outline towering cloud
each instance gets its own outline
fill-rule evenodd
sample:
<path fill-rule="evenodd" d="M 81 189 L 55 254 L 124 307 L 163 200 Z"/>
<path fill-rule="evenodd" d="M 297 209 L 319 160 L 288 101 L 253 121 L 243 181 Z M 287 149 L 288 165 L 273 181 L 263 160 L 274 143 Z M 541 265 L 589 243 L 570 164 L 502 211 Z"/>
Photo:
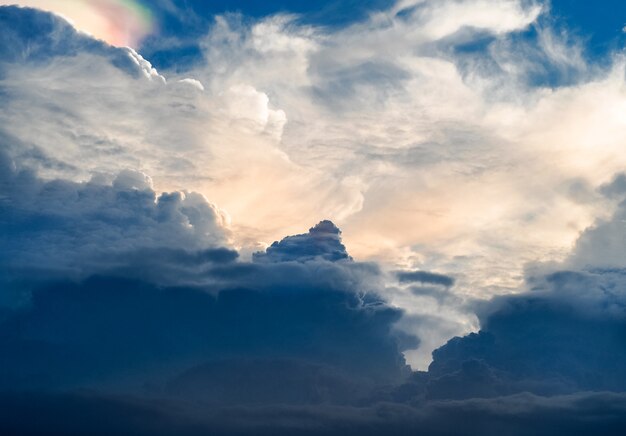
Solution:
<path fill-rule="evenodd" d="M 455 338 L 433 353 L 433 361 L 429 368 L 425 394 L 428 398 L 450 398 L 491 397 L 527 392 L 543 395 L 568 394 L 584 391 L 626 392 L 626 372 L 623 368 L 626 357 L 624 342 L 626 330 L 626 261 L 614 250 L 623 250 L 623 241 L 620 235 L 623 229 L 624 203 L 620 203 L 613 217 L 607 220 L 601 220 L 581 235 L 571 256 L 563 264 L 549 265 L 537 265 L 529 270 L 527 281 L 530 291 L 520 295 L 499 297 L 480 306 L 481 332 L 461 338 Z M 604 194 L 614 196 L 621 192 L 621 176 L 599 190 Z"/>

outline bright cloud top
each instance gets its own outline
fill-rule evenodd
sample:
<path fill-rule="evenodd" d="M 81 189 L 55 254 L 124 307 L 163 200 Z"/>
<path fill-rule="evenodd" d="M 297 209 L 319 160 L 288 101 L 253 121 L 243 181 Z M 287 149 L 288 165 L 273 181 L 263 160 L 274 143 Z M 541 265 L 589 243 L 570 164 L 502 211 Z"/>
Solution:
<path fill-rule="evenodd" d="M 142 39 L 153 31 L 155 27 L 155 21 L 149 9 L 136 0 L 21 0 L 17 1 L 5 0 L 0 0 L 0 5 L 18 4 L 22 6 L 34 7 L 61 15 L 72 23 L 76 28 L 108 43 L 117 46 L 136 46 Z"/>

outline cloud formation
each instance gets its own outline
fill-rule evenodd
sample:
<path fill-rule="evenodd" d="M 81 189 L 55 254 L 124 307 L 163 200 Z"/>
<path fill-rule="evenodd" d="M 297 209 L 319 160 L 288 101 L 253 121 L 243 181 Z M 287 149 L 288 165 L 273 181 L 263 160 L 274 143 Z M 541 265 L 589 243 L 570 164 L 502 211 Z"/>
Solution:
<path fill-rule="evenodd" d="M 543 26 L 541 6 L 531 1 L 406 1 L 355 24 L 328 30 L 281 15 L 250 21 L 235 15 L 218 16 L 202 44 L 207 65 L 196 66 L 193 77 L 160 73 L 133 48 L 116 48 L 77 32 L 60 18 L 31 9 L 0 7 L 0 95 L 7 101 L 0 114 L 0 384 L 1 433 L 94 432 L 125 434 L 294 434 L 400 434 L 420 431 L 430 434 L 552 434 L 562 432 L 624 433 L 625 360 L 624 181 L 621 155 L 623 68 L 618 61 L 604 71 L 590 71 L 577 44 Z M 413 371 L 408 362 L 429 363 L 428 371 Z M 571 254 L 563 252 L 574 236 L 579 235 Z"/>
<path fill-rule="evenodd" d="M 19 169 L 4 151 L 0 151 L 0 208 L 2 215 L 0 226 L 3 249 L 0 260 L 4 273 L 1 280 L 6 283 L 70 278 L 81 279 L 106 269 L 125 268 L 129 258 L 135 253 L 147 250 L 163 249 L 167 252 L 197 252 L 228 245 L 229 235 L 226 216 L 199 193 L 175 192 L 158 194 L 153 190 L 151 179 L 143 173 L 129 170 L 122 171 L 111 180 L 95 177 L 88 182 L 80 183 L 60 179 L 45 181 L 37 177 L 30 169 Z M 23 297 L 11 294 L 9 286 L 0 299 L 3 304 L 16 305 Z"/>
<path fill-rule="evenodd" d="M 521 284 L 523 263 L 540 258 L 564 256 L 577 234 L 607 207 L 594 196 L 573 195 L 573 186 L 598 186 L 622 167 L 621 68 L 619 59 L 605 69 L 590 68 L 578 40 L 549 27 L 549 10 L 534 1 L 403 2 L 344 27 L 328 28 L 304 23 L 291 15 L 274 15 L 252 20 L 232 14 L 215 17 L 200 41 L 201 61 L 183 73 L 175 69 L 159 73 L 134 50 L 109 47 L 76 33 L 64 21 L 32 11 L 5 8 L 7 48 L 17 47 L 3 58 L 5 109 L 1 119 L 4 132 L 24 145 L 12 149 L 11 157 L 39 170 L 42 176 L 86 181 L 94 171 L 114 174 L 129 167 L 150 174 L 158 191 L 192 190 L 204 194 L 232 216 L 238 245 L 247 256 L 273 240 L 302 231 L 298 223 L 328 219 L 340 225 L 353 255 L 405 269 L 445 271 L 456 277 L 455 293 L 483 297 L 509 292 Z M 28 39 L 30 60 L 26 65 L 15 55 Z M 37 40 L 23 33 L 32 28 L 40 29 Z M 551 171 L 545 162 L 558 161 L 558 171 Z"/>
<path fill-rule="evenodd" d="M 310 228 L 307 234 L 298 235 L 286 237 L 279 242 L 275 242 L 264 252 L 259 252 L 254 254 L 253 259 L 258 262 L 277 262 L 318 260 L 322 259 L 328 261 L 351 260 L 340 238 L 341 232 L 331 221 L 325 220 Z"/>
<path fill-rule="evenodd" d="M 109 180 L 128 168 L 151 175 L 155 192 L 193 191 L 203 194 L 231 217 L 232 243 L 245 259 L 282 236 L 303 231 L 300 224 L 329 219 L 341 226 L 353 257 L 382 263 L 384 268 L 443 272 L 456 278 L 449 303 L 511 292 L 522 284 L 524 263 L 538 259 L 563 258 L 578 233 L 609 208 L 610 201 L 594 192 L 594 187 L 608 182 L 607 175 L 622 169 L 622 67 L 618 57 L 608 68 L 590 68 L 576 39 L 550 28 L 548 10 L 533 2 L 403 2 L 346 26 L 326 29 L 283 14 L 252 20 L 231 14 L 215 17 L 200 40 L 201 61 L 181 74 L 176 68 L 160 73 L 135 50 L 112 47 L 81 34 L 59 18 L 28 9 L 4 7 L 1 92 L 5 103 L 0 124 L 8 155 L 21 167 L 34 169 L 44 179 L 60 178 L 83 184 L 99 173 Z M 441 323 L 428 334 L 435 339 L 410 361 L 425 369 L 432 350 L 450 335 L 467 333 L 478 326 L 474 315 L 455 304 L 424 304 L 425 290 L 389 290 L 387 298 L 413 316 L 422 307 Z M 557 171 L 545 163 L 558 160 Z"/>

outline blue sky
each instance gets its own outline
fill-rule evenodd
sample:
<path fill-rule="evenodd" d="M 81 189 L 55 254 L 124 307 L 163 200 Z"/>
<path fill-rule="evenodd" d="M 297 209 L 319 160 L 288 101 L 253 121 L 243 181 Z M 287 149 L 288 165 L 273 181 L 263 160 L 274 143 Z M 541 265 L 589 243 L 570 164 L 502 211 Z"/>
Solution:
<path fill-rule="evenodd" d="M 302 14 L 304 21 L 324 25 L 343 25 L 361 20 L 366 17 L 368 13 L 385 9 L 394 3 L 389 0 L 342 1 L 334 0 L 311 1 L 289 0 L 267 1 L 261 2 L 242 0 L 218 0 L 209 2 L 196 0 L 186 0 L 182 3 L 190 7 L 200 15 L 206 17 L 226 12 L 240 12 L 245 15 L 257 18 L 277 13 L 291 13 Z"/>
<path fill-rule="evenodd" d="M 282 13 L 299 15 L 300 22 L 336 28 L 340 28 L 365 19 L 370 13 L 385 10 L 395 2 L 389 0 L 343 1 L 334 0 L 322 1 L 295 1 L 289 0 L 275 1 L 221 0 L 217 1 L 186 0 L 175 2 L 178 9 L 176 13 L 166 10 L 156 8 L 153 2 L 147 4 L 160 18 L 161 35 L 172 36 L 183 40 L 176 49 L 169 48 L 165 50 L 160 48 L 159 37 L 148 40 L 145 49 L 150 55 L 155 64 L 161 67 L 184 69 L 195 62 L 202 54 L 195 43 L 195 38 L 204 33 L 212 25 L 214 16 L 227 13 L 235 13 L 254 19 Z"/>
<path fill-rule="evenodd" d="M 587 39 L 590 53 L 595 54 L 604 54 L 611 49 L 621 49 L 624 41 L 624 34 L 623 29 L 626 24 L 626 3 L 616 0 L 610 0 L 599 2 L 593 4 L 574 0 L 552 0 L 551 5 L 555 19 L 565 27 L 581 35 Z"/>
<path fill-rule="evenodd" d="M 187 0 L 174 2 L 183 12 L 183 23 L 180 17 L 160 10 L 151 2 L 147 6 L 161 16 L 161 29 L 164 34 L 181 37 L 185 41 L 182 48 L 174 54 L 172 50 L 155 52 L 150 44 L 145 48 L 152 54 L 154 63 L 164 68 L 171 67 L 184 68 L 199 52 L 186 37 L 190 35 L 196 37 L 207 30 L 215 15 L 227 13 L 238 13 L 255 19 L 281 13 L 299 14 L 300 22 L 330 27 L 336 29 L 365 20 L 369 14 L 387 10 L 395 4 L 392 0 L 377 0 L 355 1 L 350 0 L 298 1 L 291 0 L 262 2 L 241 0 L 200 1 Z M 608 0 L 594 5 L 578 0 L 552 0 L 543 4 L 549 7 L 551 11 L 549 18 L 550 24 L 579 38 L 584 41 L 587 56 L 601 60 L 615 50 L 620 50 L 626 40 L 623 29 L 626 24 L 626 5 L 618 0 Z M 193 20 L 189 20 L 189 10 L 197 16 Z"/>

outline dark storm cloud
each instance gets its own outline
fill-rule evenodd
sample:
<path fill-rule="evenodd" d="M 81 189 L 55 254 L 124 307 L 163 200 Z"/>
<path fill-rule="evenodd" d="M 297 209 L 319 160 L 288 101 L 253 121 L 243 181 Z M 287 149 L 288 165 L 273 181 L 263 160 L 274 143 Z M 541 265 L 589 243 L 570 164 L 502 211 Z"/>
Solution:
<path fill-rule="evenodd" d="M 307 404 L 334 404 L 349 405 L 358 400 L 365 401 L 373 384 L 368 379 L 356 377 L 354 373 L 349 374 L 337 367 L 304 360 L 283 359 L 227 359 L 213 361 L 193 367 L 170 381 L 166 388 L 166 393 L 176 398 L 223 406 L 230 406 L 280 404 L 287 404 L 295 406 Z"/>
<path fill-rule="evenodd" d="M 216 297 L 201 289 L 163 288 L 133 280 L 99 277 L 77 284 L 63 283 L 36 290 L 28 308 L 18 309 L 2 323 L 0 341 L 2 368 L 1 386 L 5 389 L 64 388 L 91 385 L 122 384 L 129 379 L 131 386 L 172 377 L 181 369 L 217 359 L 289 358 L 337 368 L 353 377 L 361 377 L 374 382 L 400 380 L 407 371 L 391 326 L 399 319 L 400 312 L 385 305 L 382 301 L 366 304 L 357 293 L 313 286 L 308 283 L 285 290 L 266 287 L 261 269 L 255 274 L 257 285 L 254 289 L 224 289 Z M 302 372 L 308 368 L 295 366 L 293 370 Z"/>
<path fill-rule="evenodd" d="M 426 394 L 434 398 L 492 397 L 520 392 L 532 392 L 544 395 L 549 395 L 587 391 L 626 391 L 626 373 L 623 369 L 626 361 L 626 303 L 623 290 L 625 273 L 604 271 L 595 273 L 559 272 L 545 277 L 545 287 L 528 294 L 496 298 L 484 308 L 481 320 L 481 331 L 462 338 L 455 338 L 433 353 L 433 362 L 429 369 L 429 381 Z"/>
<path fill-rule="evenodd" d="M 462 401 L 431 402 L 420 407 L 413 407 L 401 404 L 383 403 L 363 407 L 270 405 L 263 407 L 238 407 L 226 408 L 204 407 L 181 409 L 176 403 L 160 400 L 148 401 L 131 397 L 98 396 L 92 393 L 77 394 L 12 395 L 0 397 L 0 431 L 7 434 L 33 435 L 50 434 L 52 430 L 60 434 L 121 435 L 273 435 L 423 435 L 443 436 L 448 435 L 503 435 L 520 436 L 529 434 L 543 436 L 561 434 L 621 436 L 626 428 L 626 398 L 623 394 L 589 393 L 547 398 L 526 394 L 494 399 L 474 399 Z"/>
<path fill-rule="evenodd" d="M 251 263 L 239 261 L 235 251 L 219 248 L 198 251 L 152 248 L 122 258 L 128 266 L 115 274 L 136 279 L 103 276 L 78 283 L 54 283 L 35 291 L 30 305 L 4 314 L 0 328 L 1 384 L 4 391 L 46 391 L 92 387 L 92 394 L 54 396 L 48 393 L 4 396 L 10 415 L 0 416 L 0 428 L 25 434 L 41 432 L 42 426 L 61 432 L 88 432 L 96 421 L 111 423 L 95 431 L 135 434 L 293 434 L 343 434 L 347 431 L 363 434 L 529 434 L 549 434 L 577 429 L 583 435 L 595 430 L 614 435 L 624 430 L 624 394 L 584 394 L 580 391 L 625 391 L 626 331 L 622 293 L 624 273 L 620 270 L 562 271 L 531 280 L 533 293 L 498 298 L 480 308 L 482 331 L 462 338 L 455 338 L 435 352 L 430 371 L 409 374 L 401 354 L 403 339 L 392 327 L 402 314 L 371 293 L 363 293 L 358 284 L 376 279 L 377 267 L 350 261 L 336 226 L 324 221 L 305 234 L 284 238 Z M 146 283 L 140 276 L 160 278 L 150 269 L 167 270 L 168 265 L 179 273 L 210 278 L 210 285 L 167 287 Z M 444 275 L 412 273 L 411 280 L 449 287 Z M 134 190 L 141 179 L 129 176 L 111 187 Z M 101 390 L 133 395 L 107 398 Z M 5 201 L 3 214 L 16 204 Z"/>
<path fill-rule="evenodd" d="M 235 250 L 218 246 L 226 237 L 215 210 L 201 197 L 186 193 L 156 194 L 143 174 L 126 170 L 109 181 L 102 180 L 80 183 L 58 180 L 44 181 L 2 155 L 0 232 L 5 249 L 1 256 L 6 299 L 12 288 L 28 285 L 24 299 L 4 310 L 0 319 L 0 391 L 50 392 L 84 388 L 138 395 L 139 405 L 148 398 L 168 398 L 188 413 L 189 404 L 243 405 L 286 404 L 292 405 L 351 404 L 367 400 L 375 387 L 402 382 L 410 372 L 401 353 L 406 346 L 417 346 L 417 340 L 394 330 L 402 311 L 389 306 L 372 291 L 380 273 L 376 265 L 353 262 L 342 244 L 338 227 L 324 220 L 306 234 L 288 237 L 255 256 L 255 263 L 240 261 Z M 135 432 L 125 418 L 139 412 L 114 402 L 111 409 L 95 394 L 95 401 L 117 414 L 124 431 Z M 49 424 L 55 433 L 67 431 L 59 422 Z M 147 411 L 156 422 L 169 416 Z M 21 424 L 1 420 L 6 429 Z M 81 429 L 91 418 L 75 423 Z M 181 432 L 188 424 L 176 421 Z"/>

